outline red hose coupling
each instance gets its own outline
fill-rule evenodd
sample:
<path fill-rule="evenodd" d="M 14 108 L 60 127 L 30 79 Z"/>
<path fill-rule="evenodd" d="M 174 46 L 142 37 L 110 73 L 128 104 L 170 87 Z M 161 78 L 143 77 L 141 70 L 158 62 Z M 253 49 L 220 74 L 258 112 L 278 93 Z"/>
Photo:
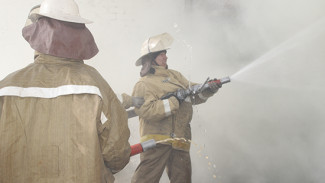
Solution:
<path fill-rule="evenodd" d="M 150 139 L 150 140 L 140 143 L 132 145 L 131 147 L 131 151 L 130 156 L 134 156 L 135 155 L 143 152 L 156 146 L 156 143 L 154 139 Z"/>

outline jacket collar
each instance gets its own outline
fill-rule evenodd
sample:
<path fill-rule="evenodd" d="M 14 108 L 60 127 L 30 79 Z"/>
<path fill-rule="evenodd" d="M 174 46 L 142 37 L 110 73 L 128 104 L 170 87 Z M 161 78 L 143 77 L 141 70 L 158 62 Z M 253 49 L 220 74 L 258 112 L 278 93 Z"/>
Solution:
<path fill-rule="evenodd" d="M 162 66 L 158 66 L 154 65 L 152 66 L 155 70 L 155 71 L 154 75 L 163 76 L 168 76 L 168 72 L 169 70 Z"/>
<path fill-rule="evenodd" d="M 62 58 L 58 57 L 45 54 L 39 53 L 40 52 L 35 52 L 34 57 L 35 58 L 34 61 L 36 63 L 50 63 L 67 62 L 84 63 L 84 61 L 83 60 L 79 60 L 68 58 Z"/>

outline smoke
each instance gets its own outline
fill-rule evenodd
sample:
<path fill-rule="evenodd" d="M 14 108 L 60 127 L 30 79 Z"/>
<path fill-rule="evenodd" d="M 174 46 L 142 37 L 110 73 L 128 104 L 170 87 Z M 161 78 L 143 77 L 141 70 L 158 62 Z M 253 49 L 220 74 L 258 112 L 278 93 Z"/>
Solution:
<path fill-rule="evenodd" d="M 217 95 L 204 105 L 197 107 L 197 111 L 192 123 L 194 136 L 193 141 L 202 145 L 205 158 L 195 158 L 193 163 L 195 167 L 206 165 L 205 169 L 199 171 L 201 176 L 205 177 L 204 182 L 227 182 L 231 183 L 272 182 L 322 182 L 325 178 L 320 172 L 324 171 L 322 155 L 325 150 L 322 136 L 324 116 L 320 110 L 325 100 L 322 94 L 325 88 L 323 82 L 324 54 L 323 49 L 325 37 L 324 31 L 325 26 L 321 5 L 316 2 L 258 2 L 241 4 L 241 14 L 236 18 L 236 22 L 228 26 L 236 29 L 225 34 L 239 33 L 233 37 L 239 38 L 236 46 L 231 38 L 226 40 L 236 49 L 228 48 L 222 51 L 229 53 L 234 50 L 236 55 L 230 55 L 233 67 L 245 65 L 234 73 L 233 82 L 224 86 Z M 249 41 L 253 38 L 260 41 Z M 199 154 L 202 154 L 202 150 L 198 149 Z M 193 153 L 198 148 L 193 147 Z M 241 26 L 246 29 L 238 30 Z M 237 45 L 245 47 L 239 49 Z"/>
<path fill-rule="evenodd" d="M 195 82 L 202 82 L 208 77 L 232 76 L 232 82 L 224 85 L 214 97 L 209 99 L 206 103 L 195 107 L 192 123 L 193 143 L 191 149 L 193 176 L 193 182 L 252 183 L 303 183 L 307 182 L 320 183 L 324 181 L 325 161 L 323 156 L 325 152 L 324 127 L 325 116 L 322 110 L 325 100 L 324 94 L 325 40 L 325 2 L 321 0 L 275 0 L 271 1 L 263 0 L 217 0 L 194 1 L 190 0 L 177 1 L 171 0 L 111 0 L 107 1 L 97 0 L 78 1 L 81 16 L 94 21 L 95 23 L 87 25 L 93 34 L 100 50 L 98 55 L 86 63 L 96 68 L 104 77 L 116 93 L 131 93 L 134 85 L 139 78 L 140 67 L 135 67 L 135 61 L 140 55 L 140 47 L 145 38 L 168 31 L 176 40 L 168 52 L 168 63 L 170 68 L 180 71 L 189 79 Z M 41 2 L 37 0 L 22 1 L 12 0 L 2 3 L 3 10 L 0 14 L 3 19 L 0 23 L 1 54 L 3 58 L 0 75 L 1 79 L 13 71 L 21 68 L 32 62 L 33 51 L 21 36 L 21 30 L 30 7 Z M 115 175 L 118 183 L 129 182 L 139 162 L 139 157 L 135 155 L 125 169 Z M 134 118 L 129 121 L 131 131 L 130 144 L 139 143 L 138 120 Z M 164 172 L 161 182 L 168 182 L 167 176 Z"/>

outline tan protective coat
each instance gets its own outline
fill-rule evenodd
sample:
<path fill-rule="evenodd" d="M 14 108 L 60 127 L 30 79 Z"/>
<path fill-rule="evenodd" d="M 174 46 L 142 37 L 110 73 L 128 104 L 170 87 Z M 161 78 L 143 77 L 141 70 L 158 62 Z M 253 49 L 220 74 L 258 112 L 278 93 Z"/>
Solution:
<path fill-rule="evenodd" d="M 130 133 L 127 122 L 127 115 L 113 91 L 107 83 L 96 70 L 80 61 L 70 59 L 66 59 L 40 54 L 32 64 L 8 76 L 0 82 L 0 182 L 7 183 L 15 183 L 19 182 L 30 183 L 60 183 L 64 182 L 87 183 L 109 183 L 114 182 L 113 174 L 119 171 L 129 162 L 130 146 L 128 141 Z M 80 86 L 79 90 L 75 90 L 64 93 L 61 87 L 71 89 Z M 27 90 L 36 91 L 31 94 L 36 96 L 23 96 Z M 51 93 L 47 91 L 61 94 L 48 97 Z M 98 90 L 88 91 L 89 88 Z M 15 91 L 10 94 L 11 88 Z"/>
<path fill-rule="evenodd" d="M 179 104 L 178 100 L 174 97 L 169 97 L 168 102 L 160 99 L 160 98 L 169 92 L 173 92 L 180 88 L 187 89 L 190 84 L 194 85 L 195 83 L 190 83 L 182 74 L 177 71 L 158 66 L 153 66 L 155 69 L 155 74 L 149 74 L 141 78 L 137 83 L 134 88 L 132 96 L 140 97 L 144 97 L 145 101 L 143 105 L 138 109 L 134 109 L 139 116 L 140 120 L 140 129 L 141 141 L 145 141 L 150 139 L 154 139 L 157 141 L 173 138 L 172 144 L 173 148 L 181 150 L 189 151 L 191 136 L 191 130 L 190 123 L 193 111 L 192 104 L 199 104 L 205 102 L 206 99 L 202 99 L 198 96 L 194 96 L 190 101 Z M 214 94 L 206 90 L 204 94 L 207 99 Z M 169 103 L 170 115 L 166 109 L 166 102 Z"/>

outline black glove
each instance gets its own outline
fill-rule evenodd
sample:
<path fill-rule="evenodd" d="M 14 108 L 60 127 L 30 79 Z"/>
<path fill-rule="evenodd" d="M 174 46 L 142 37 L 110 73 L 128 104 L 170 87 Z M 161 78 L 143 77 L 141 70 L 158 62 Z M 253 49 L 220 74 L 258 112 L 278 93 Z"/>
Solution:
<path fill-rule="evenodd" d="M 178 99 L 179 103 L 183 102 L 189 94 L 189 91 L 188 91 L 184 89 L 179 89 L 175 92 L 174 96 Z"/>
<path fill-rule="evenodd" d="M 132 106 L 139 108 L 141 107 L 144 102 L 144 98 L 142 97 L 132 97 Z"/>
<path fill-rule="evenodd" d="M 218 80 L 216 79 L 212 80 L 210 80 L 208 84 L 209 86 L 209 90 L 214 93 L 218 91 L 218 89 L 222 87 L 222 84 L 218 82 L 215 82 Z"/>

